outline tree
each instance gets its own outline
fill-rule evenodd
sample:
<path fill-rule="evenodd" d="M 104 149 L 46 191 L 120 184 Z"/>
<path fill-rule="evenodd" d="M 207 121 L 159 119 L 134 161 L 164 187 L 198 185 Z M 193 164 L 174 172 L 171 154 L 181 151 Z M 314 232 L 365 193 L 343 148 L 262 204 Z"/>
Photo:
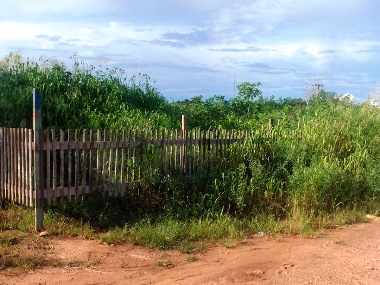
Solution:
<path fill-rule="evenodd" d="M 261 87 L 261 83 L 260 82 L 256 83 L 244 82 L 237 86 L 239 94 L 247 103 L 252 102 L 256 97 L 261 98 L 262 98 L 262 91 L 258 88 Z M 249 104 L 248 104 L 248 115 L 250 112 Z"/>

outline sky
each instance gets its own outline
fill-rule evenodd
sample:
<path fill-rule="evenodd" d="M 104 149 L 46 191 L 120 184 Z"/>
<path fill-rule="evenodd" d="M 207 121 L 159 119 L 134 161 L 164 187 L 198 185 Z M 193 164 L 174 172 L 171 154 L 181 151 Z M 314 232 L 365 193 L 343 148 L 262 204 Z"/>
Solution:
<path fill-rule="evenodd" d="M 177 0 L 15 0 L 0 0 L 0 58 L 19 51 L 24 57 L 39 61 L 50 57 L 65 62 L 69 68 L 73 63 L 73 56 L 90 65 L 122 68 L 131 77 L 140 73 L 148 74 L 157 90 L 170 101 L 184 100 L 201 95 L 208 98 L 214 95 L 221 95 L 228 99 L 238 95 L 236 86 L 245 81 L 253 83 L 262 82 L 263 97 L 287 98 L 303 98 L 309 82 L 323 83 L 326 91 L 353 94 L 358 101 L 365 101 L 372 90 L 380 87 L 380 1 L 376 0 Z"/>

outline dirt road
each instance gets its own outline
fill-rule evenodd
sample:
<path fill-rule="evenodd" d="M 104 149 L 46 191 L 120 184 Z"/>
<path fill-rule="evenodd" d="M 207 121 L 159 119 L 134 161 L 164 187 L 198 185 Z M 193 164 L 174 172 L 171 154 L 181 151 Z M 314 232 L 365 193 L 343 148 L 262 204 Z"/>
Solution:
<path fill-rule="evenodd" d="M 70 285 L 93 284 L 101 285 L 110 284 L 285 284 L 367 284 L 380 284 L 380 218 L 374 218 L 365 223 L 327 231 L 318 238 L 311 239 L 296 237 L 284 237 L 278 241 L 262 237 L 254 236 L 234 248 L 215 246 L 202 253 L 193 256 L 173 251 L 157 251 L 130 245 L 119 245 L 115 246 L 100 244 L 96 241 L 75 238 L 57 239 L 50 236 L 52 248 L 48 255 L 65 261 L 68 266 L 41 268 L 30 273 L 13 275 L 6 272 L 0 273 L 0 285 L 19 284 L 66 284 Z"/>

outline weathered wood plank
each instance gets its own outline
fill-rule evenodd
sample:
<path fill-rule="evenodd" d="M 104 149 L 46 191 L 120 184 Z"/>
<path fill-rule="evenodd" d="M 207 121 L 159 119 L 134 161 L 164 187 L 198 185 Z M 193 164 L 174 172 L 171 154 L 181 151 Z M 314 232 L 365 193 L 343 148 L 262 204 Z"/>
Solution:
<path fill-rule="evenodd" d="M 80 164 L 79 145 L 78 147 L 79 137 L 79 130 L 75 128 L 74 133 L 74 176 L 74 183 L 75 193 L 75 197 L 76 199 L 79 195 L 79 187 L 80 179 L 79 174 Z"/>
<path fill-rule="evenodd" d="M 93 149 L 99 149 L 97 148 L 105 149 L 109 150 L 110 149 L 114 150 L 118 148 L 126 148 L 131 147 L 129 148 L 135 147 L 139 145 L 141 141 L 137 138 L 136 140 L 124 140 L 102 141 L 97 141 L 93 142 Z M 175 137 L 172 139 L 169 138 L 164 140 L 160 138 L 149 140 L 149 143 L 154 146 L 159 147 L 169 145 L 175 145 L 179 146 L 186 145 L 184 146 L 191 145 L 203 145 L 204 143 L 201 139 L 185 140 L 179 137 Z M 80 141 L 77 142 L 77 148 L 81 150 L 84 149 L 89 149 L 91 142 L 87 140 L 86 142 Z M 66 150 L 72 147 L 68 141 L 61 142 L 63 143 L 56 142 L 57 146 L 55 147 L 57 148 Z M 207 136 L 206 140 L 208 144 L 214 145 L 219 142 L 214 138 L 208 138 Z M 244 140 L 243 139 L 237 139 L 234 141 L 232 140 L 226 143 L 232 143 L 239 140 Z M 44 142 L 44 150 L 46 150 L 46 142 Z M 33 143 L 32 149 L 35 149 Z M 245 138 L 245 136 L 241 136 Z M 248 135 L 249 138 L 249 132 Z"/>
<path fill-rule="evenodd" d="M 18 202 L 17 191 L 17 151 L 16 147 L 15 128 L 12 128 L 11 133 L 11 140 L 12 158 L 11 156 L 12 162 L 12 190 L 13 200 L 17 202 Z"/>
<path fill-rule="evenodd" d="M 67 196 L 65 193 L 65 150 L 62 148 L 61 147 L 65 139 L 65 134 L 63 130 L 60 130 L 60 137 L 59 146 L 58 144 L 60 151 L 60 184 L 59 188 L 60 198 L 61 196 L 60 202 L 63 203 L 64 197 Z"/>
<path fill-rule="evenodd" d="M 72 178 L 72 167 L 73 163 L 72 158 L 72 152 L 71 148 L 72 138 L 72 131 L 69 129 L 67 132 L 67 139 L 69 147 L 67 152 L 68 160 L 68 179 L 67 195 L 67 199 L 70 203 L 71 200 L 71 196 Z"/>
<path fill-rule="evenodd" d="M 121 148 L 121 153 L 120 170 L 120 184 L 121 182 L 120 189 L 120 195 L 124 195 L 126 190 L 123 186 L 122 184 L 124 183 L 125 175 L 124 170 L 125 172 L 125 148 L 124 143 Z M 121 136 L 122 141 L 124 141 L 126 140 L 125 135 L 125 130 L 123 130 Z"/>
<path fill-rule="evenodd" d="M 32 195 L 34 188 L 32 169 L 33 165 L 33 158 L 34 160 L 32 149 L 33 135 L 33 131 L 30 129 L 28 129 L 28 181 L 27 185 L 28 189 L 28 206 L 32 206 L 33 204 L 33 195 Z"/>
<path fill-rule="evenodd" d="M 100 183 L 101 167 L 101 150 L 100 145 L 97 149 L 97 157 L 96 174 L 96 186 L 98 187 Z M 97 134 L 96 137 L 98 144 L 101 140 L 101 131 L 99 130 L 97 130 Z"/>
<path fill-rule="evenodd" d="M 5 148 L 5 128 L 1 127 L 0 130 L 0 197 L 3 198 L 7 198 L 5 194 L 6 173 L 5 168 L 6 170 L 5 157 L 6 153 Z"/>
<path fill-rule="evenodd" d="M 56 145 L 57 147 L 57 142 L 56 138 L 55 131 L 53 128 L 51 131 L 52 152 L 52 198 L 53 199 L 52 202 L 55 207 L 57 205 L 57 201 L 56 194 L 58 190 L 57 185 L 58 178 L 57 180 L 58 172 L 57 152 L 57 150 Z"/>
<path fill-rule="evenodd" d="M 19 130 L 21 135 L 20 144 L 20 151 L 21 155 L 20 162 L 21 162 L 20 169 L 21 176 L 20 183 L 21 199 L 21 203 L 22 205 L 26 205 L 26 178 L 27 180 L 26 171 L 26 161 L 27 163 L 26 154 L 26 130 L 27 129 L 23 128 Z"/>
<path fill-rule="evenodd" d="M 120 134 L 118 130 L 117 129 L 115 135 L 116 143 L 115 156 L 114 171 L 115 187 L 116 188 L 115 190 L 117 194 L 120 194 L 121 190 L 120 186 L 119 188 L 119 183 L 123 182 L 121 181 L 120 180 L 120 171 L 119 166 L 120 168 L 119 153 L 119 149 L 121 146 Z"/>
<path fill-rule="evenodd" d="M 94 131 L 92 130 L 90 130 L 90 138 L 89 136 L 90 141 L 89 160 L 89 164 L 88 179 L 89 189 L 89 193 L 93 192 L 93 186 L 94 160 Z M 88 193 L 87 190 L 86 193 Z"/>
<path fill-rule="evenodd" d="M 46 185 L 44 188 L 52 189 L 51 188 L 51 171 L 52 167 L 51 162 L 51 150 L 52 146 L 51 139 L 51 132 L 47 131 L 46 136 Z M 48 190 L 46 200 L 47 198 L 47 206 L 50 207 L 52 203 L 52 194 L 50 190 L 49 192 Z"/>
<path fill-rule="evenodd" d="M 113 184 L 115 182 L 112 171 L 113 169 L 113 148 L 111 147 L 109 147 L 108 154 L 108 178 L 107 183 L 109 186 Z M 112 129 L 109 133 L 109 140 L 110 146 L 112 141 L 114 133 Z M 111 192 L 111 187 L 108 187 L 108 193 L 113 195 L 115 193 Z"/>
<path fill-rule="evenodd" d="M 88 168 L 87 157 L 87 151 L 90 147 L 90 144 L 84 144 L 86 147 L 85 146 L 82 150 L 81 158 L 82 156 L 81 167 L 81 180 L 80 195 L 84 195 L 84 194 L 89 191 L 86 191 L 86 185 L 87 185 L 86 181 L 86 177 Z M 87 134 L 87 130 L 83 130 L 82 137 L 82 141 L 84 142 L 88 141 Z"/>
<path fill-rule="evenodd" d="M 11 164 L 10 157 L 10 128 L 6 129 L 5 151 L 5 161 L 6 171 L 5 176 L 6 174 L 6 180 L 5 189 L 6 197 L 11 200 L 12 199 L 10 189 L 11 172 L 10 169 Z"/>
<path fill-rule="evenodd" d="M 102 186 L 102 190 L 107 191 L 109 190 L 106 188 L 104 189 L 106 182 L 106 149 L 106 145 L 104 145 L 102 153 Z M 107 139 L 107 134 L 106 130 L 103 130 L 103 139 L 105 143 Z"/>
<path fill-rule="evenodd" d="M 22 156 L 21 147 L 22 141 L 21 132 L 21 128 L 17 128 L 15 131 L 16 147 L 16 160 L 15 162 L 17 166 L 17 171 L 16 186 L 17 196 L 17 200 L 19 204 L 22 204 L 22 193 L 21 189 L 22 173 Z"/>
<path fill-rule="evenodd" d="M 4 135 L 4 128 L 2 127 L 0 127 L 0 198 L 5 198 L 4 191 L 4 150 L 3 152 L 4 146 L 4 141 L 3 143 Z"/>

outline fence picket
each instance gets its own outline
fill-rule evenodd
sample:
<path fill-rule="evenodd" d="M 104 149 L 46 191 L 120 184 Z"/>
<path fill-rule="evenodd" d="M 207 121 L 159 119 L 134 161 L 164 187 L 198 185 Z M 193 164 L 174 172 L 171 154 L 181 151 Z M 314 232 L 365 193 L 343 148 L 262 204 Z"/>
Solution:
<path fill-rule="evenodd" d="M 106 143 L 107 139 L 106 132 L 107 134 L 106 130 L 103 130 L 103 141 L 102 158 L 102 190 L 109 192 L 107 191 L 109 191 L 108 187 L 104 186 L 106 185 L 106 150 L 107 146 Z"/>
<path fill-rule="evenodd" d="M 94 164 L 93 166 L 94 160 L 94 134 L 93 130 L 90 130 L 89 137 L 90 142 L 89 157 L 89 163 L 88 180 L 89 187 L 88 188 L 88 193 L 87 191 L 87 187 L 86 190 L 86 194 L 89 193 L 93 192 L 93 178 L 94 180 L 93 174 Z"/>
<path fill-rule="evenodd" d="M 99 130 L 97 130 L 97 136 L 96 134 L 97 144 L 97 152 L 96 157 L 97 162 L 96 167 L 96 178 L 95 176 L 96 185 L 99 186 L 100 184 L 101 165 L 101 131 Z"/>
<path fill-rule="evenodd" d="M 107 141 L 108 157 L 108 180 L 107 178 L 108 191 L 110 195 L 113 195 L 114 193 L 112 185 L 113 179 L 113 172 L 112 174 L 113 167 L 112 169 L 113 161 L 113 150 L 111 146 L 112 146 L 113 136 L 113 130 L 110 130 L 109 133 L 109 141 Z"/>
<path fill-rule="evenodd" d="M 27 179 L 26 188 L 25 190 L 27 199 L 26 201 L 26 205 L 28 206 L 32 206 L 33 204 L 33 199 L 32 195 L 33 191 L 32 172 L 33 159 L 32 142 L 33 141 L 32 134 L 32 130 L 28 129 L 26 129 L 27 137 L 26 147 L 27 151 L 27 155 L 26 160 L 27 158 L 26 169 L 26 175 Z"/>
<path fill-rule="evenodd" d="M 75 139 L 74 146 L 74 180 L 75 198 L 79 196 L 79 188 L 80 179 L 79 175 L 80 163 L 79 144 L 79 131 L 80 130 L 76 129 L 74 131 L 74 141 Z"/>
<path fill-rule="evenodd" d="M 52 199 L 51 186 L 51 169 L 50 165 L 51 159 L 51 151 L 52 147 L 51 138 L 51 132 L 47 131 L 46 136 L 46 165 L 45 163 L 46 169 L 46 186 L 44 187 L 45 191 L 44 198 L 48 199 L 47 200 L 47 205 L 48 207 L 51 206 Z"/>
<path fill-rule="evenodd" d="M 88 166 L 87 159 L 87 153 L 88 147 L 87 143 L 88 141 L 87 134 L 87 130 L 83 130 L 82 136 L 83 148 L 81 151 L 81 159 L 82 161 L 81 166 L 81 170 L 80 172 L 82 180 L 81 178 L 80 196 L 86 193 L 86 175 Z"/>
<path fill-rule="evenodd" d="M 129 191 L 131 187 L 130 185 L 132 180 L 131 175 L 132 171 L 131 156 L 131 148 L 132 140 L 131 142 L 132 135 L 132 131 L 128 131 L 128 141 L 127 158 L 127 163 L 126 168 L 127 166 L 126 175 L 126 181 L 128 182 L 127 187 L 127 191 Z"/>
<path fill-rule="evenodd" d="M 19 151 L 18 158 L 18 171 L 19 177 L 18 181 L 19 203 L 21 204 L 25 204 L 25 193 L 24 189 L 25 177 L 25 173 L 24 168 L 25 162 L 24 143 L 25 142 L 24 131 L 21 127 L 18 130 L 18 153 Z"/>
<path fill-rule="evenodd" d="M 4 178 L 5 174 L 4 151 L 4 128 L 0 127 L 0 197 L 1 199 L 5 198 L 5 193 L 4 189 L 5 185 L 5 180 Z"/>
<path fill-rule="evenodd" d="M 68 163 L 68 174 L 67 185 L 68 183 L 67 190 L 67 199 L 70 203 L 72 194 L 71 191 L 72 181 L 72 137 L 72 131 L 69 129 L 67 132 L 67 137 L 68 147 L 67 151 Z"/>
<path fill-rule="evenodd" d="M 22 204 L 22 194 L 21 187 L 23 178 L 22 171 L 22 155 L 23 155 L 21 147 L 22 139 L 21 128 L 19 128 L 15 130 L 16 138 L 16 155 L 17 173 L 18 177 L 16 179 L 16 183 L 18 202 L 20 204 Z"/>
<path fill-rule="evenodd" d="M 115 154 L 114 171 L 115 187 L 115 193 L 118 195 L 120 192 L 120 188 L 121 184 L 119 181 L 119 175 L 120 177 L 119 168 L 119 153 L 120 143 L 121 143 L 119 135 L 120 135 L 119 131 L 117 130 L 115 133 Z"/>
<path fill-rule="evenodd" d="M 121 147 L 122 145 L 121 151 L 120 170 L 120 195 L 122 195 L 122 197 L 125 193 L 125 185 L 124 181 L 125 171 L 125 153 L 126 143 L 125 130 L 123 130 L 121 134 L 121 142 L 122 140 Z"/>
<path fill-rule="evenodd" d="M 5 150 L 5 155 L 6 161 L 5 159 L 6 169 L 6 183 L 5 188 L 6 192 L 6 196 L 12 200 L 13 198 L 11 194 L 11 163 L 10 158 L 11 154 L 10 143 L 11 138 L 10 137 L 10 129 L 7 129 L 6 133 Z"/>
<path fill-rule="evenodd" d="M 63 202 L 65 196 L 66 197 L 67 195 L 67 190 L 65 193 L 65 151 L 63 147 L 64 145 L 65 138 L 65 134 L 63 130 L 60 130 L 60 141 L 58 147 L 59 145 L 60 151 L 60 201 Z"/>

